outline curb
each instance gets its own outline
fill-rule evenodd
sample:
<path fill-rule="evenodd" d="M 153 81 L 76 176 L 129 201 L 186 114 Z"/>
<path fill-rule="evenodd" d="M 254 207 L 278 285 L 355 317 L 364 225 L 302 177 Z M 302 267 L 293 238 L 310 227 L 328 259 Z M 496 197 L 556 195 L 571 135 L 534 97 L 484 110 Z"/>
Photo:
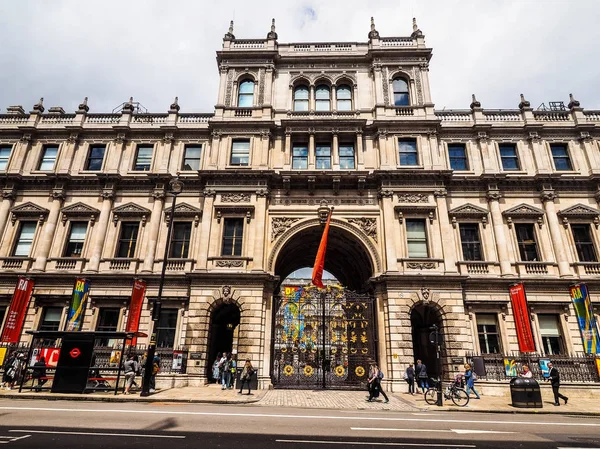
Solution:
<path fill-rule="evenodd" d="M 600 416 L 600 412 L 581 412 L 567 411 L 553 412 L 536 409 L 534 410 L 518 409 L 501 410 L 497 409 L 483 409 L 451 408 L 444 407 L 430 408 L 418 407 L 422 412 L 437 411 L 441 412 L 476 413 L 501 414 L 527 414 L 550 415 L 564 416 L 567 415 L 572 416 L 595 417 Z"/>
<path fill-rule="evenodd" d="M 220 404 L 243 405 L 259 402 L 261 398 L 255 398 L 244 401 L 222 400 L 190 399 L 162 398 L 154 396 L 146 397 L 139 397 L 105 396 L 79 396 L 45 395 L 24 393 L 19 394 L 6 394 L 0 395 L 0 400 L 9 400 L 13 399 L 20 400 L 38 400 L 59 401 L 63 400 L 97 402 L 124 403 L 138 403 L 142 402 L 149 403 L 183 403 L 188 404 L 192 403 L 211 404 Z"/>

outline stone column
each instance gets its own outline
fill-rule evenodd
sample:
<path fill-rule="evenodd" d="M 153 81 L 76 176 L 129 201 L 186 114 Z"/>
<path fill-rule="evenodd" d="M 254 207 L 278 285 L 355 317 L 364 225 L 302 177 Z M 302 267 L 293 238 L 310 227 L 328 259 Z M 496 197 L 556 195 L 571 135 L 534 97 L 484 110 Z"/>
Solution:
<path fill-rule="evenodd" d="M 265 234 L 265 226 L 267 218 L 266 210 L 267 208 L 267 200 L 270 192 L 266 189 L 261 189 L 256 191 L 256 204 L 254 220 L 254 224 L 255 238 L 253 252 L 253 271 L 264 271 L 264 244 L 267 237 Z"/>
<path fill-rule="evenodd" d="M 379 152 L 380 164 L 382 169 L 390 169 L 390 163 L 388 159 L 387 146 L 387 131 L 380 131 L 378 134 L 378 142 Z"/>
<path fill-rule="evenodd" d="M 204 198 L 200 235 L 201 242 L 197 259 L 197 270 L 207 270 L 207 266 L 208 250 L 209 246 L 211 229 L 213 218 L 213 207 L 216 194 L 215 190 L 206 189 L 203 194 Z"/>
<path fill-rule="evenodd" d="M 174 133 L 166 133 L 162 140 L 162 145 L 159 145 L 157 149 L 157 154 L 160 154 L 160 150 L 162 147 L 162 158 L 158 168 L 159 173 L 169 173 L 169 168 L 171 160 L 171 156 L 173 151 L 174 137 Z M 176 168 L 179 169 L 179 167 Z"/>
<path fill-rule="evenodd" d="M 551 173 L 551 169 L 552 165 L 548 157 L 548 154 L 541 141 L 539 134 L 536 132 L 529 132 L 529 138 L 530 144 L 535 166 L 537 170 L 537 174 Z"/>
<path fill-rule="evenodd" d="M 357 168 L 363 168 L 364 163 L 363 144 L 363 136 L 361 132 L 358 132 L 356 136 L 356 152 Z"/>
<path fill-rule="evenodd" d="M 123 154 L 125 150 L 126 140 L 126 134 L 122 133 L 118 133 L 112 145 L 107 145 L 106 157 L 106 171 L 109 173 L 119 173 L 122 169 L 122 171 L 126 172 L 132 167 L 122 167 Z"/>
<path fill-rule="evenodd" d="M 24 133 L 19 142 L 15 145 L 14 150 L 14 155 L 11 159 L 10 165 L 8 168 L 8 173 L 16 173 L 20 174 L 23 170 L 26 159 L 27 160 L 29 152 L 31 147 L 32 135 L 31 133 Z"/>
<path fill-rule="evenodd" d="M 496 172 L 496 165 L 492 156 L 489 146 L 490 145 L 487 134 L 484 132 L 479 132 L 477 140 L 479 144 L 483 166 L 483 173 L 492 173 Z"/>
<path fill-rule="evenodd" d="M 73 162 L 78 144 L 78 133 L 71 133 L 67 141 L 63 144 L 63 148 L 60 155 L 58 174 L 67 174 L 70 172 Z"/>
<path fill-rule="evenodd" d="M 51 194 L 52 201 L 47 221 L 43 227 L 42 234 L 39 240 L 36 259 L 33 266 L 32 271 L 45 271 L 48 257 L 52 246 L 54 235 L 58 221 L 60 212 L 66 195 L 63 187 L 57 187 L 52 190 Z"/>
<path fill-rule="evenodd" d="M 309 138 L 308 153 L 309 151 L 308 158 L 308 169 L 310 170 L 314 170 L 315 168 L 315 162 L 316 158 L 315 151 L 315 142 L 314 129 L 310 128 L 312 129 L 309 129 Z"/>
<path fill-rule="evenodd" d="M 283 147 L 284 157 L 284 165 L 288 165 L 291 170 L 292 158 L 292 152 L 291 131 L 288 129 L 286 129 L 285 136 L 284 149 Z"/>
<path fill-rule="evenodd" d="M 544 189 L 541 195 L 542 202 L 543 202 L 552 242 L 557 263 L 558 263 L 559 275 L 562 277 L 572 276 L 570 265 L 567 259 L 566 252 L 562 238 L 560 226 L 556 212 L 554 200 L 555 200 L 557 196 L 552 189 Z"/>
<path fill-rule="evenodd" d="M 270 131 L 266 130 L 261 133 L 261 155 L 259 163 L 261 168 L 265 168 L 266 169 L 269 165 L 269 160 L 270 140 L 271 136 Z"/>
<path fill-rule="evenodd" d="M 500 265 L 501 276 L 508 276 L 512 275 L 512 271 L 507 248 L 508 243 L 505 236 L 503 219 L 500 208 L 499 201 L 501 194 L 497 189 L 489 189 L 487 195 L 488 200 L 490 207 L 492 220 L 495 236 L 497 252 Z"/>
<path fill-rule="evenodd" d="M 454 238 L 454 233 L 449 220 L 447 202 L 446 203 L 447 192 L 446 188 L 434 191 L 434 196 L 436 200 L 438 213 L 438 219 L 443 243 L 442 246 L 443 257 L 444 257 L 445 272 L 450 272 L 455 273 L 457 270 Z"/>
<path fill-rule="evenodd" d="M 13 206 L 16 195 L 16 188 L 12 187 L 4 187 L 2 190 L 2 201 L 0 204 L 0 238 L 3 236 L 6 225 L 10 214 L 10 210 Z M 6 243 L 4 246 L 9 247 Z"/>
<path fill-rule="evenodd" d="M 339 157 L 339 142 L 337 129 L 333 131 L 332 142 L 332 168 L 334 169 L 338 169 L 340 168 Z"/>
<path fill-rule="evenodd" d="M 383 212 L 383 216 L 384 224 L 383 228 L 384 232 L 385 252 L 386 267 L 387 271 L 398 271 L 397 267 L 398 265 L 395 240 L 399 237 L 394 232 L 394 223 L 395 217 L 393 205 L 393 191 L 382 189 L 379 193 L 381 200 Z"/>
<path fill-rule="evenodd" d="M 154 263 L 159 232 L 165 200 L 165 189 L 155 188 L 152 194 L 154 201 L 148 238 L 143 266 L 141 272 L 149 273 L 153 272 Z"/>
<path fill-rule="evenodd" d="M 212 142 L 210 148 L 209 160 L 209 164 L 210 168 L 216 168 L 218 156 L 220 149 L 221 137 L 221 133 L 217 131 L 213 131 L 212 136 Z"/>
<path fill-rule="evenodd" d="M 92 246 L 92 251 L 86 271 L 94 272 L 98 272 L 106 237 L 106 235 L 110 219 L 114 196 L 114 186 L 108 184 L 103 190 L 101 194 L 103 201 L 101 210 L 98 222 L 95 226 L 94 239 Z"/>

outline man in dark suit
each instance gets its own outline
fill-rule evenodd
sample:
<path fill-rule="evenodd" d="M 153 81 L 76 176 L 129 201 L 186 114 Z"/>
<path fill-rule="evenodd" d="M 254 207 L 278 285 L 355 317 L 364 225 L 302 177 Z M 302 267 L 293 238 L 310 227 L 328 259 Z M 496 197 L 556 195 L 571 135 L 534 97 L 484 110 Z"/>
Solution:
<path fill-rule="evenodd" d="M 551 384 L 554 396 L 554 405 L 559 407 L 559 398 L 564 400 L 566 406 L 569 398 L 559 393 L 560 383 L 560 375 L 558 369 L 554 367 L 552 363 L 548 363 L 549 373 L 549 377 Z"/>

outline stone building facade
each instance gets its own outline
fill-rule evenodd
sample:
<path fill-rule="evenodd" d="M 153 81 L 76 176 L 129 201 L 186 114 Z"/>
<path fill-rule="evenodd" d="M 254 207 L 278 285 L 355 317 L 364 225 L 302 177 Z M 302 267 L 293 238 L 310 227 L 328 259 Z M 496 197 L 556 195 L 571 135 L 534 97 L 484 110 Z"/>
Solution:
<path fill-rule="evenodd" d="M 273 319 L 282 280 L 296 269 L 312 266 L 322 231 L 319 206 L 334 207 L 325 267 L 347 288 L 374 296 L 376 353 L 392 389 L 401 387 L 404 368 L 414 357 L 432 359 L 426 341 L 430 325 L 439 324 L 445 336 L 445 366 L 471 353 L 507 353 L 519 350 L 508 290 L 511 284 L 525 282 L 537 352 L 544 354 L 582 354 L 581 336 L 569 294 L 569 284 L 585 281 L 593 295 L 599 289 L 600 111 L 585 110 L 573 97 L 565 110 L 534 110 L 523 95 L 514 110 L 484 109 L 474 96 L 469 110 L 435 110 L 429 84 L 429 64 L 432 54 L 416 24 L 408 37 L 380 37 L 373 23 L 366 42 L 279 44 L 274 24 L 266 39 L 237 39 L 231 26 L 216 57 L 220 82 L 214 113 L 183 113 L 176 100 L 166 113 L 140 113 L 131 99 L 119 113 L 90 113 L 86 98 L 75 113 L 37 103 L 29 113 L 15 105 L 0 117 L 0 238 L 0 310 L 6 311 L 19 274 L 36 280 L 23 330 L 62 329 L 75 278 L 87 277 L 92 287 L 83 329 L 124 329 L 134 277 L 148 282 L 139 330 L 150 333 L 152 308 L 162 267 L 169 221 L 175 220 L 159 327 L 159 343 L 188 349 L 187 383 L 204 383 L 215 347 L 214 317 L 230 326 L 238 358 L 252 358 L 263 387 L 271 383 Z M 167 185 L 177 172 L 185 185 L 173 211 Z"/>

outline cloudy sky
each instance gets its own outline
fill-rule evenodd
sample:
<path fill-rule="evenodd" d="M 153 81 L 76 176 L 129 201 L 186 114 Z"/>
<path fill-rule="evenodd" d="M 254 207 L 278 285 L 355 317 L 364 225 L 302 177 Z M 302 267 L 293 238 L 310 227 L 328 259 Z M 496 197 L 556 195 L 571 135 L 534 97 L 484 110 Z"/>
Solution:
<path fill-rule="evenodd" d="M 408 36 L 411 32 L 411 18 L 415 15 L 428 43 L 434 50 L 430 73 L 433 98 L 437 108 L 468 108 L 471 93 L 475 93 L 485 108 L 515 108 L 522 92 L 535 108 L 543 102 L 562 100 L 566 102 L 571 91 L 586 109 L 600 109 L 600 51 L 597 46 L 600 41 L 600 1 L 596 0 L 314 0 L 211 1 L 201 0 L 118 0 L 1 0 L 0 5 L 0 114 L 10 105 L 21 104 L 28 110 L 43 95 L 46 107 L 59 105 L 72 112 L 86 95 L 92 112 L 108 112 L 132 96 L 152 112 L 165 112 L 175 96 L 179 96 L 182 112 L 212 112 L 215 103 L 218 79 L 215 56 L 231 18 L 235 19 L 235 35 L 239 38 L 263 38 L 269 30 L 271 18 L 276 18 L 279 42 L 366 41 L 370 17 L 374 16 L 381 36 Z"/>

